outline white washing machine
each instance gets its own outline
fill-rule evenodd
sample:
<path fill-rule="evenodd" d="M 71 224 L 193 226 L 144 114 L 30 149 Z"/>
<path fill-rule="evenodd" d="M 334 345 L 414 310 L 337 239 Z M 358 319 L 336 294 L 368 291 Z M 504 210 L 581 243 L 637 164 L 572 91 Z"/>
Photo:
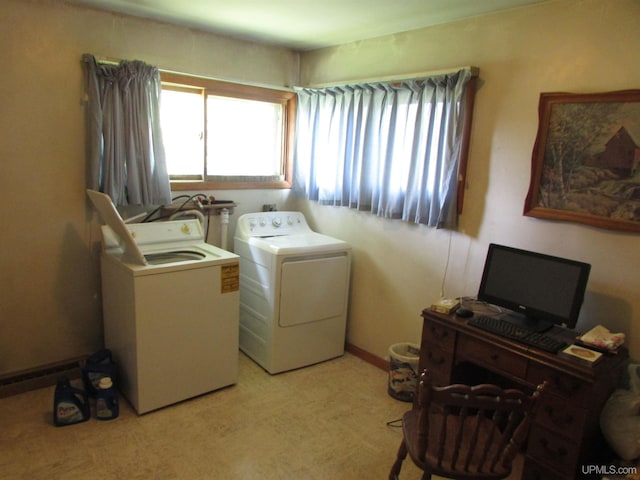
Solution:
<path fill-rule="evenodd" d="M 346 242 L 312 231 L 301 212 L 264 212 L 239 216 L 234 241 L 234 250 L 240 257 L 240 349 L 271 374 L 306 366 L 343 355 L 345 342 L 351 259 L 351 248 Z"/>
<path fill-rule="evenodd" d="M 103 249 L 101 265 L 105 346 L 111 350 L 118 367 L 118 387 L 137 412 L 141 414 L 236 383 L 238 374 L 239 283 L 239 261 L 237 255 L 205 243 L 202 227 L 198 219 L 125 225 L 108 196 L 94 191 L 88 192 L 107 225 L 103 227 Z"/>

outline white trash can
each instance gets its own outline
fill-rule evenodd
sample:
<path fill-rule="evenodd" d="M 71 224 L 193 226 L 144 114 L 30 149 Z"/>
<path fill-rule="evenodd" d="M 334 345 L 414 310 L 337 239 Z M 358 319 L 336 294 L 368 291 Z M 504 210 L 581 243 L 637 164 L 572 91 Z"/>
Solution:
<path fill-rule="evenodd" d="M 389 366 L 389 373 L 388 392 L 392 397 L 405 402 L 412 402 L 418 376 L 417 371 L 418 369 L 420 349 L 418 345 L 409 343 L 398 343 L 389 347 L 389 355 L 390 359 Z"/>

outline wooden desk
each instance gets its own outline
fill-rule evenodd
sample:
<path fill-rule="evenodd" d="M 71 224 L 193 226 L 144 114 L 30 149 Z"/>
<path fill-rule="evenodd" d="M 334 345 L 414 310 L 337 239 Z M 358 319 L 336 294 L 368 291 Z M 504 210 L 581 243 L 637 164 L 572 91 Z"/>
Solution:
<path fill-rule="evenodd" d="M 523 480 L 547 480 L 585 478 L 581 466 L 610 464 L 600 457 L 607 450 L 599 426 L 600 413 L 604 404 L 617 385 L 628 361 L 628 351 L 622 347 L 617 355 L 608 356 L 593 367 L 582 365 L 572 360 L 512 341 L 468 325 L 467 320 L 451 315 L 443 315 L 427 309 L 422 311 L 423 325 L 419 365 L 420 371 L 427 367 L 433 374 L 437 384 L 444 385 L 464 381 L 465 383 L 502 382 L 530 390 L 545 380 L 549 381 L 549 392 L 530 431 L 525 453 Z"/>

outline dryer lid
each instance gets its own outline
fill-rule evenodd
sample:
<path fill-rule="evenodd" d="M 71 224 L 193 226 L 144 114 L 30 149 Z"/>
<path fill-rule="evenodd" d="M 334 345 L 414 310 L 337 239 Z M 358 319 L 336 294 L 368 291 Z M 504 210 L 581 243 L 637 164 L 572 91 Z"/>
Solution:
<path fill-rule="evenodd" d="M 268 251 L 275 255 L 288 255 L 295 254 L 299 255 L 320 254 L 339 252 L 342 253 L 350 251 L 351 247 L 347 242 L 322 234 L 313 232 L 303 234 L 275 236 L 269 237 L 253 237 L 248 240 L 249 246 Z"/>

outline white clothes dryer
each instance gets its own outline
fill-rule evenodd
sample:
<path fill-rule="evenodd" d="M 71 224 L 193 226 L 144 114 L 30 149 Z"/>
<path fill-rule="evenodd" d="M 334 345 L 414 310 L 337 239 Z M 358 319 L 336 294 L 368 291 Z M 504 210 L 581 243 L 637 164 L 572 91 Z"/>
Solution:
<path fill-rule="evenodd" d="M 301 212 L 264 212 L 241 215 L 238 220 L 234 242 L 234 250 L 240 257 L 240 349 L 270 373 L 273 374 L 306 366 L 343 355 L 345 342 L 351 262 L 351 247 L 344 241 L 312 231 Z"/>
<path fill-rule="evenodd" d="M 198 219 L 125 225 L 107 195 L 90 191 L 90 196 L 108 226 L 103 226 L 103 251 L 101 257 L 101 267 L 105 347 L 111 350 L 118 369 L 117 386 L 139 415 L 144 413 L 236 383 L 238 374 L 239 262 L 237 255 L 204 242 L 204 233 Z"/>

